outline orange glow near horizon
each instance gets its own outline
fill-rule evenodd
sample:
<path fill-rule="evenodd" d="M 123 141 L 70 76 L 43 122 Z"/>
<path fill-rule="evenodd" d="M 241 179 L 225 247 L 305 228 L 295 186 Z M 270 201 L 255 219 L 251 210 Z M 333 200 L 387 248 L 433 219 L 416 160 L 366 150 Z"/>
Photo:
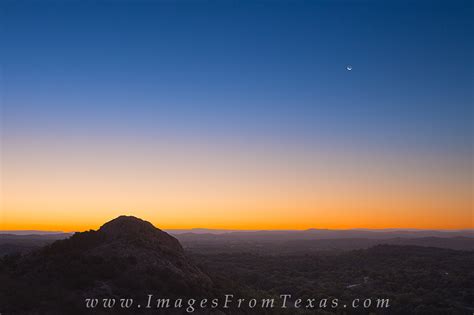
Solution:
<path fill-rule="evenodd" d="M 157 143 L 152 147 L 140 143 L 88 142 L 74 141 L 72 146 L 61 139 L 25 143 L 24 139 L 8 142 L 3 157 L 2 209 L 0 217 L 0 230 L 44 230 L 77 231 L 96 229 L 104 223 L 120 215 L 134 215 L 150 222 L 162 229 L 212 228 L 221 229 L 246 229 L 250 230 L 326 228 L 330 229 L 379 228 L 473 229 L 472 177 L 469 170 L 470 162 L 408 152 L 397 155 L 367 153 L 348 148 L 345 152 L 322 144 L 317 150 L 297 147 L 288 147 L 231 146 L 223 143 L 193 145 L 176 141 Z"/>

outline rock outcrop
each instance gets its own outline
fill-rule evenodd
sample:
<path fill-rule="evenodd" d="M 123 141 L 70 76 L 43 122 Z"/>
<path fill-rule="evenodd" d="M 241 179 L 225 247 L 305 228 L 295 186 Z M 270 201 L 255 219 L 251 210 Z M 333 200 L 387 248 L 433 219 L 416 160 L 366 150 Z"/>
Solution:
<path fill-rule="evenodd" d="M 104 224 L 100 229 L 77 233 L 67 239 L 57 241 L 35 252 L 19 257 L 8 257 L 0 265 L 0 279 L 3 287 L 0 291 L 1 308 L 7 314 L 83 314 L 87 311 L 84 307 L 84 299 L 89 298 L 132 297 L 136 299 L 145 299 L 147 294 L 172 298 L 177 297 L 209 297 L 213 295 L 213 284 L 210 278 L 189 260 L 178 240 L 144 220 L 129 216 L 121 216 Z"/>

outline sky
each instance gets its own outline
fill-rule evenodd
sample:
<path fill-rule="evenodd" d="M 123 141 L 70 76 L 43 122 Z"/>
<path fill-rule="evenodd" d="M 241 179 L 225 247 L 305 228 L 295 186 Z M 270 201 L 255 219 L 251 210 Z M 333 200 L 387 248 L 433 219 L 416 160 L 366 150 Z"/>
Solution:
<path fill-rule="evenodd" d="M 94 228 L 121 214 L 136 215 L 162 228 L 295 229 L 318 228 L 423 228 L 450 229 L 473 228 L 473 169 L 474 5 L 472 1 L 267 1 L 150 1 L 103 0 L 91 1 L 6 1 L 0 3 L 1 43 L 0 49 L 1 159 L 1 202 L 0 229 L 34 229 L 76 231 Z"/>

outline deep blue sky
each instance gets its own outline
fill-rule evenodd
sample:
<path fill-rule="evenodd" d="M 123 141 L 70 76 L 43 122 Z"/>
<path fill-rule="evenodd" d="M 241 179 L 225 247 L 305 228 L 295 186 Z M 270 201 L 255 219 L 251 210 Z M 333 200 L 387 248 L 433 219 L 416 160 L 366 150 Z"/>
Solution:
<path fill-rule="evenodd" d="M 465 148 L 472 146 L 473 94 L 473 1 L 400 1 L 391 1 L 122 1 L 2 1 L 2 58 L 7 132 L 84 132 L 85 127 L 119 135 L 121 129 L 126 132 L 165 132 L 254 135 L 293 136 L 299 139 L 321 136 L 342 140 L 382 143 L 390 142 L 395 146 L 424 146 L 429 149 L 470 151 Z M 353 71 L 344 70 L 347 64 L 353 65 Z"/>

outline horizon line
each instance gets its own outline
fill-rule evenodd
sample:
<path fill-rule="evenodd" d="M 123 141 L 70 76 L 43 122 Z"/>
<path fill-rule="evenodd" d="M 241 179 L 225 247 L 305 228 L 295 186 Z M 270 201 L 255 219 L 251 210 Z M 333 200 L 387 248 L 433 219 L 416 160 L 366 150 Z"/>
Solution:
<path fill-rule="evenodd" d="M 356 231 L 379 232 L 421 232 L 425 231 L 448 232 L 474 232 L 474 228 L 447 229 L 439 228 L 433 228 L 429 229 L 423 228 L 345 228 L 341 229 L 331 228 L 318 228 L 296 229 L 234 229 L 204 228 L 200 227 L 192 228 L 172 228 L 174 229 L 159 228 L 155 226 L 157 228 L 166 232 L 183 232 L 183 233 L 195 231 L 203 231 L 228 233 L 239 232 L 303 232 L 315 230 L 318 231 Z M 0 234 L 34 235 L 37 233 L 44 234 L 68 234 L 93 230 L 96 230 L 91 228 L 91 229 L 79 231 L 71 230 L 72 231 L 50 230 L 28 229 L 0 230 Z"/>

